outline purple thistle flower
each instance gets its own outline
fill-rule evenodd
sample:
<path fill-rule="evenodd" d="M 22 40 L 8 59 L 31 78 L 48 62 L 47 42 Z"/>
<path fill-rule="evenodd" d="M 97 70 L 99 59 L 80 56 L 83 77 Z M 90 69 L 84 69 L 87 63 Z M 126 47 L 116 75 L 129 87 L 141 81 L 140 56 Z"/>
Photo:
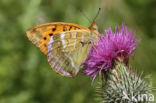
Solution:
<path fill-rule="evenodd" d="M 123 23 L 121 29 L 117 26 L 116 26 L 114 34 L 111 29 L 112 28 L 108 28 L 103 35 L 100 36 L 99 39 L 98 43 L 93 46 L 89 55 L 87 59 L 84 63 L 85 67 L 85 69 L 84 73 L 87 75 L 91 75 L 92 79 L 94 79 L 98 73 L 102 70 L 108 71 L 107 70 L 112 67 L 113 63 L 113 61 L 119 58 L 126 59 L 128 59 L 133 53 L 136 48 L 137 42 L 138 44 L 138 39 L 135 39 L 135 35 L 130 29 L 130 32 L 124 24 Z"/>

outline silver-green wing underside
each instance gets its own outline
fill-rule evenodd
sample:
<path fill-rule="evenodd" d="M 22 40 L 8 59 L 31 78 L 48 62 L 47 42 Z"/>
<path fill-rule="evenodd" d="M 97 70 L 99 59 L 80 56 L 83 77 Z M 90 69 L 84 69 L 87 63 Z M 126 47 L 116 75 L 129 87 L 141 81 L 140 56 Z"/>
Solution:
<path fill-rule="evenodd" d="M 48 50 L 47 57 L 48 57 L 48 61 L 52 68 L 58 73 L 64 76 L 71 77 L 75 76 L 79 71 L 82 63 L 87 57 L 88 53 L 90 50 L 92 42 L 92 39 L 91 32 L 87 30 L 72 30 L 74 31 L 70 31 L 62 32 L 51 37 L 49 42 L 47 46 Z"/>

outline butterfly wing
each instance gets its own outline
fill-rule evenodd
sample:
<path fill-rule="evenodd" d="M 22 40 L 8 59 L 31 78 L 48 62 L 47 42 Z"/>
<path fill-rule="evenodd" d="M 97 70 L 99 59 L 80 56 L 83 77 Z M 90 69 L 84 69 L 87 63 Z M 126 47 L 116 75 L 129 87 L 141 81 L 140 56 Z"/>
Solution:
<path fill-rule="evenodd" d="M 28 30 L 27 31 L 26 33 L 29 40 L 39 48 L 40 48 L 41 51 L 45 54 L 47 54 L 47 45 L 49 41 L 50 37 L 56 34 L 60 34 L 58 33 L 66 31 L 79 30 L 87 30 L 89 29 L 82 26 L 76 24 L 68 23 L 59 22 L 55 22 L 53 23 L 48 23 L 39 25 Z"/>
<path fill-rule="evenodd" d="M 91 31 L 87 30 L 74 30 L 65 32 L 58 33 L 58 34 L 51 37 L 49 42 L 47 46 L 48 46 L 48 51 L 47 55 L 49 63 L 54 70 L 60 74 L 64 76 L 71 77 L 75 76 L 79 71 L 82 63 L 86 58 L 91 47 L 91 43 L 92 39 L 93 39 L 91 35 Z"/>

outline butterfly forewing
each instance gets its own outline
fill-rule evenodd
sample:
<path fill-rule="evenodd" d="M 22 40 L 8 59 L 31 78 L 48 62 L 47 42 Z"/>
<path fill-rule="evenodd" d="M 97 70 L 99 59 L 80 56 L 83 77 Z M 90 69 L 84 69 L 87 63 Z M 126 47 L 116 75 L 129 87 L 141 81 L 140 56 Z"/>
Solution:
<path fill-rule="evenodd" d="M 49 42 L 47 46 L 48 46 L 48 52 L 47 54 L 49 63 L 55 71 L 59 73 L 64 76 L 70 76 L 68 77 L 74 76 L 78 73 L 82 62 L 86 59 L 88 53 L 90 48 L 91 48 L 91 44 L 87 41 L 90 41 L 91 40 L 90 31 L 86 30 L 74 30 L 72 31 L 58 33 L 55 38 L 55 34 L 53 37 L 51 37 Z"/>
<path fill-rule="evenodd" d="M 47 54 L 47 49 L 46 45 L 48 44 L 50 37 L 61 32 L 68 31 L 76 30 L 80 29 L 83 30 L 87 30 L 89 29 L 82 26 L 75 24 L 67 23 L 57 22 L 55 23 L 50 23 L 44 24 L 34 27 L 30 29 L 26 32 L 28 39 L 39 48 L 40 48 L 41 51 L 45 54 Z"/>

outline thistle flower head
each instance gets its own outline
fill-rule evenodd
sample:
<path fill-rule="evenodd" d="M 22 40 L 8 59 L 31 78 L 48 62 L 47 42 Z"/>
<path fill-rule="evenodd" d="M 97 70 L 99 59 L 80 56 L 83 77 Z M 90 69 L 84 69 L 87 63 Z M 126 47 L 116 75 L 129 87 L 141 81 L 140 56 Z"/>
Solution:
<path fill-rule="evenodd" d="M 130 29 L 130 32 L 127 28 L 123 23 L 121 29 L 117 26 L 116 25 L 115 32 L 112 32 L 111 28 L 108 28 L 103 35 L 99 36 L 99 40 L 92 48 L 87 60 L 84 63 L 85 67 L 85 71 L 84 71 L 86 75 L 91 75 L 93 79 L 94 78 L 95 78 L 98 73 L 102 70 L 108 71 L 107 70 L 112 67 L 113 63 L 114 60 L 120 58 L 124 59 L 128 59 L 134 52 L 136 48 L 138 41 L 139 40 L 135 39 L 135 35 Z"/>

